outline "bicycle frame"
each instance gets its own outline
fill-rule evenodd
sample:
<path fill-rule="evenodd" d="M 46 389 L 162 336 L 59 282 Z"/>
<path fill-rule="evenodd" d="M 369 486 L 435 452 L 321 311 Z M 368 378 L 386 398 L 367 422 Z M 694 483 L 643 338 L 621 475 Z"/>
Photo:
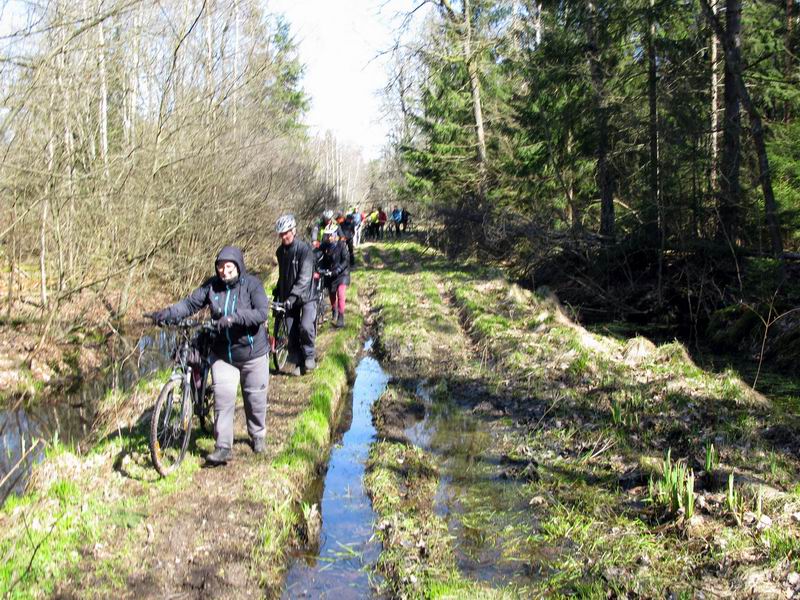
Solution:
<path fill-rule="evenodd" d="M 174 364 L 171 379 L 184 381 L 186 385 L 185 389 L 190 389 L 192 412 L 199 417 L 202 424 L 204 418 L 209 415 L 204 402 L 208 388 L 208 374 L 210 367 L 208 341 L 200 338 L 205 332 L 213 330 L 209 323 L 201 325 L 201 332 L 193 334 L 189 332 L 188 328 L 197 325 L 189 320 L 186 324 L 187 330 L 181 331 L 182 339 L 173 356 Z M 189 360 L 189 354 L 191 349 L 196 349 L 199 353 L 200 358 L 199 369 L 195 368 Z M 189 426 L 192 415 L 181 414 L 181 422 Z"/>

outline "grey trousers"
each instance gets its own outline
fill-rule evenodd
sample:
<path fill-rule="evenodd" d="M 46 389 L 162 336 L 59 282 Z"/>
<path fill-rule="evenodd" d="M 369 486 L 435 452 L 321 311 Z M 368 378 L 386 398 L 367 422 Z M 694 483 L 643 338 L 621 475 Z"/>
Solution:
<path fill-rule="evenodd" d="M 310 301 L 301 306 L 293 307 L 285 316 L 287 326 L 289 333 L 289 360 L 294 364 L 302 364 L 304 360 L 315 359 L 316 315 L 317 305 L 315 301 Z"/>
<path fill-rule="evenodd" d="M 251 438 L 264 438 L 265 432 L 269 376 L 268 359 L 266 355 L 245 362 L 232 364 L 215 356 L 211 357 L 211 367 L 215 404 L 215 430 L 216 448 L 232 448 L 233 442 L 235 405 L 237 388 L 241 384 L 248 432 Z"/>

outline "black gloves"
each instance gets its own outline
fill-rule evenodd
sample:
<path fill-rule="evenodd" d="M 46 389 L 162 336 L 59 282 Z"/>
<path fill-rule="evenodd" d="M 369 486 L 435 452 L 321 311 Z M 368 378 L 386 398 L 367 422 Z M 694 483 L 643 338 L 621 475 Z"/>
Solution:
<path fill-rule="evenodd" d="M 234 315 L 228 315 L 220 318 L 216 321 L 217 329 L 220 330 L 228 329 L 229 328 L 236 324 L 237 321 Z"/>
<path fill-rule="evenodd" d="M 148 314 L 143 315 L 148 317 L 157 325 L 162 325 L 168 322 L 169 311 L 168 307 L 164 309 L 158 310 Z"/>
<path fill-rule="evenodd" d="M 284 301 L 284 306 L 287 311 L 291 310 L 295 304 L 297 299 L 296 296 L 290 296 Z"/>

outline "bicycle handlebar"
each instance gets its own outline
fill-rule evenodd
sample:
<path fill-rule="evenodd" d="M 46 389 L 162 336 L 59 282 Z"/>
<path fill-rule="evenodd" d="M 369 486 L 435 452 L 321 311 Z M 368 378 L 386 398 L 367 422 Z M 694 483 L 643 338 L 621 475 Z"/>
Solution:
<path fill-rule="evenodd" d="M 285 303 L 280 302 L 276 301 L 272 301 L 270 305 L 271 309 L 277 312 L 283 313 L 287 312 L 286 311 Z"/>
<path fill-rule="evenodd" d="M 153 321 L 156 326 L 163 328 L 186 329 L 202 329 L 212 331 L 217 331 L 217 321 L 212 319 L 204 320 L 200 320 L 192 318 L 185 318 L 175 321 L 155 322 L 154 313 L 144 313 L 143 316 Z"/>

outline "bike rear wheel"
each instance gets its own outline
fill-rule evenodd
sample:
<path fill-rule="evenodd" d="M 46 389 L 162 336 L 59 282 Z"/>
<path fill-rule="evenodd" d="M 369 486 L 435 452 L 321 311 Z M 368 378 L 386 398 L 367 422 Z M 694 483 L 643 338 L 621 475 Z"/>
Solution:
<path fill-rule="evenodd" d="M 197 412 L 200 423 L 201 429 L 205 434 L 213 434 L 215 421 L 214 406 L 214 400 L 212 384 L 208 379 L 211 374 L 207 372 L 205 376 L 206 380 L 205 385 L 202 386 L 203 392 L 203 397 L 199 404 Z"/>
<path fill-rule="evenodd" d="M 192 417 L 191 394 L 185 378 L 176 376 L 168 381 L 162 389 L 152 413 L 149 444 L 154 467 L 162 476 L 166 476 L 179 466 L 185 455 L 191 435 L 191 423 Z"/>
<path fill-rule="evenodd" d="M 323 289 L 320 294 L 319 298 L 317 302 L 317 311 L 316 318 L 317 326 L 321 326 L 324 322 L 326 316 L 327 302 L 326 296 Z"/>
<path fill-rule="evenodd" d="M 288 347 L 289 336 L 288 329 L 285 318 L 281 317 L 275 327 L 274 344 L 274 348 L 272 356 L 275 369 L 279 372 L 283 369 L 288 359 L 289 352 Z"/>

